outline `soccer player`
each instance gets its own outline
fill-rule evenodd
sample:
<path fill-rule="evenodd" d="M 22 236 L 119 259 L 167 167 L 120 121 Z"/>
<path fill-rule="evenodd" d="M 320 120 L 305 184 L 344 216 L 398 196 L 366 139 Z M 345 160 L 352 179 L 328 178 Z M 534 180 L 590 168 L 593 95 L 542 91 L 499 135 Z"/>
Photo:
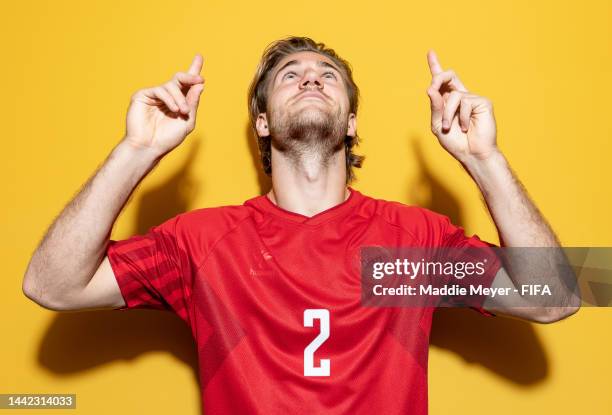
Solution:
<path fill-rule="evenodd" d="M 119 241 L 109 240 L 112 226 L 133 189 L 166 154 L 179 146 L 195 126 L 198 105 L 204 85 L 202 56 L 196 55 L 189 69 L 158 86 L 137 91 L 132 97 L 127 116 L 126 134 L 102 165 L 51 226 L 30 261 L 22 286 L 26 297 L 51 310 L 119 309 L 149 308 L 172 311 L 188 325 L 197 344 L 203 408 L 207 414 L 425 414 L 427 410 L 427 359 L 433 308 L 365 307 L 361 301 L 360 248 L 368 246 L 425 247 L 490 247 L 476 236 L 467 236 L 445 216 L 423 208 L 368 197 L 349 186 L 363 158 L 353 153 L 357 140 L 358 90 L 347 62 L 326 46 L 308 38 L 292 37 L 272 43 L 264 53 L 248 94 L 250 120 L 256 133 L 264 171 L 272 177 L 272 187 L 267 194 L 251 198 L 241 205 L 197 209 L 177 215 L 143 234 Z M 443 70 L 433 50 L 426 55 L 433 80 L 427 91 L 431 104 L 431 129 L 443 147 L 464 166 L 482 192 L 504 247 L 559 247 L 557 238 L 519 183 L 496 144 L 496 126 L 491 101 L 468 90 L 453 71 Z M 543 323 L 558 321 L 578 311 L 575 302 L 563 307 L 503 307 L 505 301 L 520 301 L 517 297 L 498 303 L 486 302 L 475 310 L 490 316 L 496 313 Z M 509 272 L 499 265 L 486 277 L 490 287 L 515 286 L 529 282 L 527 276 Z"/>

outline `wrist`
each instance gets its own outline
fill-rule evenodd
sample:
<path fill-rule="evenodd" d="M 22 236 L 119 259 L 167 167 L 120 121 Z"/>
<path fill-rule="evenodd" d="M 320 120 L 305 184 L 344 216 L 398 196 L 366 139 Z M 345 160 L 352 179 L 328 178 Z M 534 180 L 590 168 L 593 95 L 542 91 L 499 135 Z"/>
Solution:
<path fill-rule="evenodd" d="M 507 164 L 507 160 L 501 151 L 497 148 L 496 148 L 485 155 L 469 156 L 459 160 L 462 165 L 468 172 L 476 174 L 481 172 L 483 173 Z"/>
<path fill-rule="evenodd" d="M 505 157 L 502 152 L 497 149 L 490 153 L 485 157 L 474 157 L 461 161 L 461 163 L 466 170 L 482 190 L 489 181 L 494 181 L 502 175 L 504 171 L 509 171 L 509 165 Z"/>
<path fill-rule="evenodd" d="M 140 145 L 126 136 L 117 144 L 113 151 L 115 156 L 125 160 L 130 164 L 134 166 L 139 166 L 146 171 L 152 169 L 161 159 L 163 155 L 149 147 Z"/>
<path fill-rule="evenodd" d="M 140 161 L 156 163 L 165 155 L 152 147 L 141 144 L 141 140 L 125 135 L 116 147 L 120 151 L 126 154 L 126 156 Z"/>

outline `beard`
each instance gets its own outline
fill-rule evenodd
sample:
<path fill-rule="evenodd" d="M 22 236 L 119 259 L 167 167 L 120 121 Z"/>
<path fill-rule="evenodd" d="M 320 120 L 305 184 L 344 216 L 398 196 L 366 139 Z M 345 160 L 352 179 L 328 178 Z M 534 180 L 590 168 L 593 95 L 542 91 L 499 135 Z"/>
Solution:
<path fill-rule="evenodd" d="M 311 106 L 294 112 L 284 111 L 271 111 L 268 122 L 272 146 L 291 160 L 298 162 L 306 157 L 316 159 L 325 167 L 333 155 L 344 148 L 344 145 L 348 123 L 348 114 L 340 110 L 334 111 L 327 111 L 321 108 Z"/>

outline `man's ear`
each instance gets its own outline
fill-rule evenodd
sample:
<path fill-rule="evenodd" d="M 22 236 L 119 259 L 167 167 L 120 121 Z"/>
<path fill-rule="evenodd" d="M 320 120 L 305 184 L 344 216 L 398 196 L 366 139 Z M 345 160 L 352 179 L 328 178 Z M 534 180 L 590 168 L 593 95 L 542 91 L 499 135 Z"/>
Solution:
<path fill-rule="evenodd" d="M 259 137 L 266 137 L 270 135 L 268 125 L 267 117 L 266 113 L 261 113 L 257 115 L 256 123 L 256 127 L 257 133 Z"/>
<path fill-rule="evenodd" d="M 353 137 L 355 137 L 356 133 L 357 125 L 356 115 L 354 113 L 350 113 L 349 115 L 348 124 L 347 134 L 346 135 Z"/>

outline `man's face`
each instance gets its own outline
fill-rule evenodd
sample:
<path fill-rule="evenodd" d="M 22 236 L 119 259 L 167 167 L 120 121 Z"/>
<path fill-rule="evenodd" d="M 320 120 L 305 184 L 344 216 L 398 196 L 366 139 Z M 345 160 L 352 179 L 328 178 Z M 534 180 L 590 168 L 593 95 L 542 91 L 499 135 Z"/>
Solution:
<path fill-rule="evenodd" d="M 267 113 L 259 115 L 257 122 L 257 131 L 260 136 L 272 135 L 273 140 L 279 140 L 288 144 L 286 140 L 332 140 L 335 148 L 337 140 L 343 140 L 346 135 L 355 136 L 355 115 L 349 112 L 349 100 L 343 74 L 338 66 L 329 58 L 316 52 L 299 52 L 285 57 L 271 71 L 267 86 Z"/>

